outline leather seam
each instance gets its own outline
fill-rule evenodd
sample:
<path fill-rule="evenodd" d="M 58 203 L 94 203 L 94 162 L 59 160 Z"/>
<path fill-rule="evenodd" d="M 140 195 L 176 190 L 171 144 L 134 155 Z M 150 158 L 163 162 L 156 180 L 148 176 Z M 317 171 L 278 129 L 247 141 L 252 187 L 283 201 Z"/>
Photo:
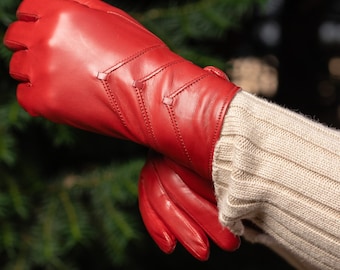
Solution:
<path fill-rule="evenodd" d="M 134 60 L 149 52 L 163 47 L 166 48 L 167 46 L 163 44 L 159 44 L 146 48 L 142 49 L 144 50 L 139 51 L 131 56 L 128 57 L 121 60 L 117 63 L 111 67 L 104 71 L 104 73 L 108 74 L 113 72 L 118 69 Z"/>
<path fill-rule="evenodd" d="M 172 106 L 167 104 L 165 104 L 169 113 L 171 122 L 174 129 L 175 134 L 178 141 L 180 145 L 182 150 L 190 163 L 191 166 L 192 164 L 192 160 L 187 149 L 179 128 L 176 120 L 174 111 L 172 110 Z"/>
<path fill-rule="evenodd" d="M 155 135 L 154 131 L 152 127 L 152 122 L 150 118 L 148 113 L 146 104 L 142 94 L 142 89 L 136 88 L 135 89 L 135 90 L 141 113 L 145 123 L 146 128 L 148 132 L 149 136 L 155 144 L 157 149 L 158 141 Z M 148 143 L 150 143 L 149 141 Z"/>
<path fill-rule="evenodd" d="M 163 65 L 147 75 L 135 81 L 140 82 L 145 82 L 154 77 L 158 74 L 165 70 L 166 69 L 172 66 L 186 61 L 186 60 L 181 58 L 176 60 L 175 60 Z"/>
<path fill-rule="evenodd" d="M 171 93 L 171 94 L 166 97 L 171 98 L 173 98 L 177 96 L 187 89 L 188 88 L 199 82 L 205 78 L 209 76 L 213 76 L 210 74 L 203 74 L 199 76 L 180 87 L 175 91 Z"/>
<path fill-rule="evenodd" d="M 109 103 L 112 109 L 116 112 L 124 127 L 128 128 L 128 126 L 124 118 L 122 111 L 121 111 L 116 98 L 115 97 L 111 89 L 109 84 L 106 79 L 105 80 L 101 80 L 103 87 L 107 96 L 109 100 Z"/>
<path fill-rule="evenodd" d="M 186 146 L 183 138 L 181 134 L 180 129 L 177 123 L 174 111 L 173 112 L 172 105 L 174 103 L 167 103 L 163 102 L 163 103 L 167 108 L 174 131 L 177 139 L 180 145 L 182 150 L 185 155 L 191 166 L 193 165 L 192 159 Z M 188 88 L 197 83 L 203 79 L 209 76 L 213 76 L 210 74 L 202 74 L 201 76 L 197 77 L 193 80 L 188 83 L 185 84 L 179 88 L 167 97 L 168 98 L 172 99 L 177 96 Z"/>

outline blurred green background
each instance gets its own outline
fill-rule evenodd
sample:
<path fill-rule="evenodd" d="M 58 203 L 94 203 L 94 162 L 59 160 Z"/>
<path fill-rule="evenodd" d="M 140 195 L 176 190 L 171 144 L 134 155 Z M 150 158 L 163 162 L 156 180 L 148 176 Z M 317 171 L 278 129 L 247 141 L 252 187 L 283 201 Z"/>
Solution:
<path fill-rule="evenodd" d="M 146 231 L 138 211 L 137 184 L 140 169 L 143 165 L 147 149 L 134 144 L 51 123 L 43 119 L 30 117 L 18 106 L 15 96 L 16 82 L 8 76 L 9 61 L 11 54 L 1 43 L 0 48 L 0 241 L 0 269 L 150 269 L 176 269 L 181 266 L 197 269 L 292 269 L 289 265 L 265 247 L 243 242 L 240 249 L 233 253 L 223 252 L 212 243 L 210 259 L 205 262 L 196 261 L 179 244 L 172 255 L 164 255 L 154 243 Z M 340 1 L 304 0 L 194 0 L 180 1 L 126 0 L 108 2 L 128 12 L 167 43 L 173 50 L 201 66 L 214 65 L 228 72 L 231 79 L 249 91 L 306 114 L 335 127 L 340 127 L 339 79 L 340 75 Z M 0 0 L 0 34 L 2 39 L 7 26 L 15 19 L 15 12 L 20 0 Z"/>

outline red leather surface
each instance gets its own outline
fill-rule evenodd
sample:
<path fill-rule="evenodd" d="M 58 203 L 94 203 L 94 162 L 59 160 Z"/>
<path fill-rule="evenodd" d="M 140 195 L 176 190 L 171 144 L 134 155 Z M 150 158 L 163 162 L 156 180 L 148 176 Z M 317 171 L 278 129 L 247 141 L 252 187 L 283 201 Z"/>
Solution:
<path fill-rule="evenodd" d="M 139 184 L 139 204 L 142 217 L 147 229 L 152 237 L 161 249 L 166 253 L 170 253 L 174 250 L 177 240 L 196 258 L 202 260 L 208 259 L 210 250 L 208 237 L 218 246 L 224 250 L 229 251 L 233 251 L 239 247 L 240 241 L 238 237 L 234 235 L 226 228 L 222 227 L 218 219 L 218 212 L 216 204 L 210 201 L 214 196 L 214 190 L 212 186 L 208 187 L 206 181 L 184 167 L 179 166 L 165 157 L 155 153 L 151 153 L 141 173 Z"/>
<path fill-rule="evenodd" d="M 191 168 L 206 178 L 211 180 L 211 165 L 214 147 L 219 136 L 223 118 L 228 106 L 238 87 L 214 74 L 199 67 L 171 52 L 163 42 L 122 11 L 113 7 L 106 11 L 101 10 L 94 4 L 95 8 L 88 6 L 95 1 L 85 1 L 81 4 L 70 0 L 52 0 L 47 3 L 41 0 L 24 0 L 18 9 L 18 20 L 11 25 L 5 35 L 4 42 L 14 52 L 10 67 L 10 74 L 21 82 L 17 90 L 17 96 L 20 103 L 31 115 L 46 117 L 52 121 L 103 134 L 133 141 L 150 147 Z"/>

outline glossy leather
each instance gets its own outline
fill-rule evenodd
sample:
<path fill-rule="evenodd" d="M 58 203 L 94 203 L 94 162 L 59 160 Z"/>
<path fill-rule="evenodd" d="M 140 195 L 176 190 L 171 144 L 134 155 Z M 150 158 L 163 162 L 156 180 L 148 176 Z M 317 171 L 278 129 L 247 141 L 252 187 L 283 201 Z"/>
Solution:
<path fill-rule="evenodd" d="M 193 172 L 177 164 L 165 157 L 154 152 L 150 152 L 147 161 L 142 170 L 139 182 L 139 208 L 146 228 L 151 236 L 160 248 L 166 253 L 172 253 L 176 246 L 177 241 L 181 243 L 194 257 L 200 260 L 208 260 L 210 251 L 209 238 L 218 246 L 226 251 L 235 251 L 239 246 L 240 242 L 238 237 L 234 235 L 226 228 L 222 226 L 218 220 L 218 212 L 214 195 L 214 189 L 212 184 L 203 179 Z"/>
<path fill-rule="evenodd" d="M 14 51 L 10 66 L 10 74 L 21 82 L 17 89 L 18 102 L 32 115 L 44 117 L 52 121 L 123 139 L 127 139 L 149 147 L 196 171 L 205 178 L 211 179 L 211 169 L 214 147 L 219 136 L 223 118 L 230 102 L 239 88 L 227 80 L 221 78 L 214 73 L 203 69 L 174 53 L 157 37 L 151 33 L 123 11 L 111 6 L 107 11 L 90 5 L 94 1 L 49 0 L 47 5 L 45 0 L 24 0 L 19 7 L 17 13 L 18 20 L 9 27 L 4 38 L 5 45 Z"/>

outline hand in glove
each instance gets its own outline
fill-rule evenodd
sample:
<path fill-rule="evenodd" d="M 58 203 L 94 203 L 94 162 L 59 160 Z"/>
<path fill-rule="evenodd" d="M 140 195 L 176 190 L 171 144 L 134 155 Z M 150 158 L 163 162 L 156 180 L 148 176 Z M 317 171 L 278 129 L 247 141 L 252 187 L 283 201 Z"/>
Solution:
<path fill-rule="evenodd" d="M 206 179 L 211 179 L 211 169 L 214 146 L 219 137 L 224 116 L 227 111 L 228 105 L 239 88 L 216 74 L 216 69 L 203 69 L 175 54 L 158 38 L 121 10 L 99 1 L 91 0 L 49 0 L 47 5 L 45 0 L 24 0 L 19 7 L 17 13 L 18 20 L 9 27 L 4 38 L 5 45 L 14 51 L 10 66 L 10 74 L 20 82 L 17 89 L 17 97 L 19 102 L 31 115 L 44 117 L 52 121 L 119 138 L 131 140 L 149 147 L 192 169 Z"/>
<path fill-rule="evenodd" d="M 224 250 L 229 251 L 233 251 L 239 247 L 239 238 L 231 233 L 227 228 L 222 227 L 218 220 L 218 213 L 212 184 L 199 177 L 199 176 L 186 168 L 178 165 L 167 158 L 161 155 L 151 151 L 148 157 L 147 161 L 142 170 L 139 182 L 139 205 L 141 214 L 145 225 L 151 236 L 163 252 L 170 253 L 175 249 L 177 240 L 196 258 L 200 260 L 208 260 L 210 250 L 208 237 L 218 246 Z"/>
<path fill-rule="evenodd" d="M 51 0 L 48 5 L 41 0 L 25 0 L 17 10 L 18 21 L 10 25 L 3 42 L 14 51 L 10 67 L 10 74 L 21 82 L 18 87 L 17 94 L 20 104 L 32 115 L 45 117 L 56 122 L 115 137 L 132 140 L 161 151 L 210 179 L 211 162 L 214 145 L 219 135 L 223 117 L 231 100 L 238 88 L 226 80 L 223 73 L 213 68 L 201 69 L 170 51 L 166 45 L 124 12 L 103 2 L 96 0 Z M 202 220 L 193 214 L 197 208 L 179 208 L 173 200 L 175 193 L 162 202 L 172 202 L 173 210 L 166 213 L 167 219 L 159 215 L 157 220 L 160 227 L 156 227 L 149 223 L 153 237 L 157 238 L 154 233 L 166 228 L 171 240 L 160 247 L 168 251 L 174 246 L 175 237 L 198 258 L 204 259 L 209 249 L 205 232 L 221 247 L 227 250 L 233 250 L 238 244 L 231 235 L 230 242 L 219 243 L 213 235 L 230 235 L 219 230 L 213 233 L 209 231 L 216 225 L 220 226 L 216 218 L 216 223 L 202 224 Z M 148 202 L 143 191 L 152 177 L 141 179 L 141 209 L 144 220 L 160 211 L 162 204 L 146 206 Z M 165 226 L 166 222 L 174 216 L 177 220 L 180 215 L 195 225 L 187 226 L 185 230 L 171 222 Z M 160 187 L 158 183 L 147 196 L 157 196 Z M 144 169 L 142 175 L 152 175 L 149 169 Z M 217 215 L 216 209 L 207 215 Z M 162 174 L 162 179 L 173 177 Z M 190 202 L 191 195 L 188 199 L 188 207 Z M 150 211 L 145 212 L 147 206 Z"/>

